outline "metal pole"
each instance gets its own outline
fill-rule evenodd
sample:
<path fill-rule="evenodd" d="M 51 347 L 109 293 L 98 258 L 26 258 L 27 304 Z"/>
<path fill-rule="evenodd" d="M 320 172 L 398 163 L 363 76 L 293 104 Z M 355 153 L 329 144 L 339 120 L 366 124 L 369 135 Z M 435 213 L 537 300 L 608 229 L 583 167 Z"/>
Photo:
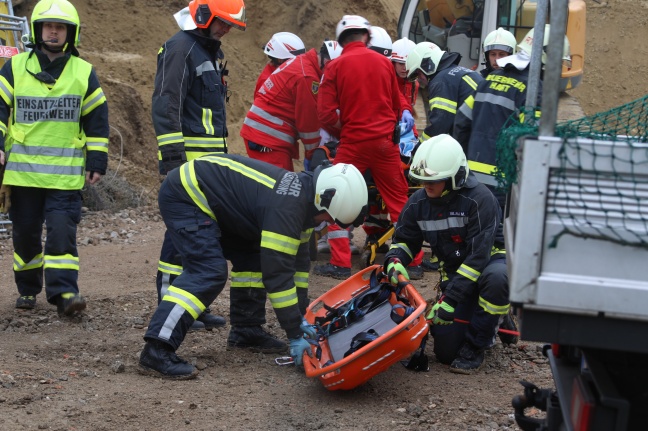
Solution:
<path fill-rule="evenodd" d="M 536 106 L 538 97 L 540 79 L 542 67 L 541 61 L 543 45 L 545 24 L 547 19 L 547 12 L 549 0 L 538 0 L 534 25 L 534 36 L 532 44 L 532 49 L 529 74 L 527 94 L 525 107 L 528 111 Z M 528 115 L 527 121 L 534 120 L 534 115 Z"/>
<path fill-rule="evenodd" d="M 543 83 L 542 104 L 542 115 L 539 127 L 539 136 L 554 136 L 558 110 L 558 103 L 560 92 L 560 81 L 562 70 L 562 61 L 568 11 L 568 0 L 553 0 L 550 21 L 551 25 L 550 29 L 549 42 L 547 49 L 547 63 L 545 67 Z"/>

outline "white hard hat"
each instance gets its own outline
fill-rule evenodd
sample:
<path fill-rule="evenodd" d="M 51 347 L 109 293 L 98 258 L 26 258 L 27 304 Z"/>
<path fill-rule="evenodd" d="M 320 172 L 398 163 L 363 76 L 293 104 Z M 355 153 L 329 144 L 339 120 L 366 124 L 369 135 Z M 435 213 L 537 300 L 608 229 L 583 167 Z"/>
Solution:
<path fill-rule="evenodd" d="M 391 58 L 392 62 L 405 63 L 409 53 L 411 52 L 416 45 L 414 42 L 404 37 L 396 41 L 392 45 L 392 54 Z"/>
<path fill-rule="evenodd" d="M 387 32 L 384 28 L 375 26 L 371 26 L 370 31 L 370 39 L 367 45 L 367 47 L 375 51 L 384 56 L 390 58 L 392 54 L 392 42 L 391 38 Z"/>
<path fill-rule="evenodd" d="M 364 18 L 360 16 L 356 15 L 344 15 L 337 25 L 336 28 L 336 40 L 339 42 L 342 34 L 347 31 L 354 30 L 365 30 L 368 32 L 370 27 L 370 23 Z"/>
<path fill-rule="evenodd" d="M 495 49 L 507 52 L 507 53 L 512 54 L 514 53 L 517 42 L 516 37 L 510 32 L 501 27 L 496 30 L 490 32 L 484 40 L 483 46 L 484 52 L 487 52 Z"/>
<path fill-rule="evenodd" d="M 417 70 L 421 70 L 426 75 L 433 75 L 436 71 L 440 61 L 443 55 L 446 51 L 441 50 L 436 44 L 429 42 L 421 42 L 415 46 L 409 54 L 406 60 L 406 68 L 409 80 L 415 78 Z"/>
<path fill-rule="evenodd" d="M 325 56 L 329 59 L 332 60 L 340 56 L 343 50 L 341 46 L 337 41 L 325 40 L 320 51 L 320 55 Z"/>
<path fill-rule="evenodd" d="M 520 50 L 525 52 L 529 56 L 531 56 L 532 50 L 533 41 L 534 29 L 531 29 L 520 43 L 517 45 Z M 567 63 L 567 67 L 571 67 L 570 46 L 569 41 L 566 34 L 564 38 L 563 55 L 562 60 Z M 541 60 L 542 64 L 546 64 L 546 48 L 549 42 L 550 24 L 546 24 L 544 32 L 543 49 Z"/>
<path fill-rule="evenodd" d="M 314 175 L 315 189 L 315 198 L 314 203 L 316 208 L 321 211 L 326 211 L 339 225 L 344 226 L 354 223 L 361 214 L 368 201 L 367 185 L 363 176 L 354 165 L 341 163 L 334 165 L 323 165 L 315 169 Z"/>
<path fill-rule="evenodd" d="M 287 59 L 295 57 L 297 55 L 305 53 L 305 46 L 302 40 L 295 34 L 288 32 L 278 32 L 280 33 L 275 33 L 265 46 L 264 49 L 264 53 L 273 58 L 282 59 Z"/>
<path fill-rule="evenodd" d="M 469 171 L 465 154 L 460 144 L 452 137 L 446 134 L 440 134 L 421 143 L 414 156 L 410 166 L 409 176 L 414 180 L 420 182 L 435 182 L 451 180 L 451 185 L 453 190 L 457 190 L 463 187 L 467 178 Z"/>

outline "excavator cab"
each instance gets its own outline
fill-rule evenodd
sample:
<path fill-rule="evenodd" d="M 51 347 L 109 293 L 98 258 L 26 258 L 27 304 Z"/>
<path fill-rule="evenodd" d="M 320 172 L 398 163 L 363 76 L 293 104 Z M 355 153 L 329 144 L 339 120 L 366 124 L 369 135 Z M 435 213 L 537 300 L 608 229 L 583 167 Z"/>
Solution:
<path fill-rule="evenodd" d="M 460 65 L 477 70 L 483 67 L 484 56 L 482 50 L 482 40 L 492 31 L 500 27 L 512 32 L 519 42 L 534 25 L 537 2 L 533 0 L 404 0 L 398 24 L 398 36 L 407 38 L 417 43 L 429 40 L 448 52 L 459 52 L 462 58 Z M 561 91 L 570 90 L 581 83 L 583 71 L 585 44 L 586 12 L 584 0 L 569 0 L 569 10 L 566 33 L 570 43 L 572 63 L 570 68 L 564 67 L 562 72 Z"/>

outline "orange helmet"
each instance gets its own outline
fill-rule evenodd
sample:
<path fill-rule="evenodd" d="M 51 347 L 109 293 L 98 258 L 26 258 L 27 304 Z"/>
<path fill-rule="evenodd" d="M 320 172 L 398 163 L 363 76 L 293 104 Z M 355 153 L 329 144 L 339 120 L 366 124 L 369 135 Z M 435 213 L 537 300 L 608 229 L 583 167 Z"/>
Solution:
<path fill-rule="evenodd" d="M 246 27 L 246 22 L 245 5 L 243 0 L 192 0 L 189 4 L 189 11 L 195 23 L 198 28 L 209 28 L 214 18 L 218 19 L 233 27 L 237 28 L 244 31 Z"/>

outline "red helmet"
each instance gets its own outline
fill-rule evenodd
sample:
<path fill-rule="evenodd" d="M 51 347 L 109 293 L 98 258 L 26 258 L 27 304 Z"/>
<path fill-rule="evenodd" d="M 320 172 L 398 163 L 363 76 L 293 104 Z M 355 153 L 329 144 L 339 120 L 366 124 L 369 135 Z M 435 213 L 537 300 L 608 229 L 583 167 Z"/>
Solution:
<path fill-rule="evenodd" d="M 189 11 L 195 23 L 198 28 L 209 28 L 214 18 L 218 19 L 233 27 L 235 27 L 241 30 L 245 30 L 246 26 L 246 22 L 245 5 L 243 0 L 192 0 L 189 4 Z"/>

